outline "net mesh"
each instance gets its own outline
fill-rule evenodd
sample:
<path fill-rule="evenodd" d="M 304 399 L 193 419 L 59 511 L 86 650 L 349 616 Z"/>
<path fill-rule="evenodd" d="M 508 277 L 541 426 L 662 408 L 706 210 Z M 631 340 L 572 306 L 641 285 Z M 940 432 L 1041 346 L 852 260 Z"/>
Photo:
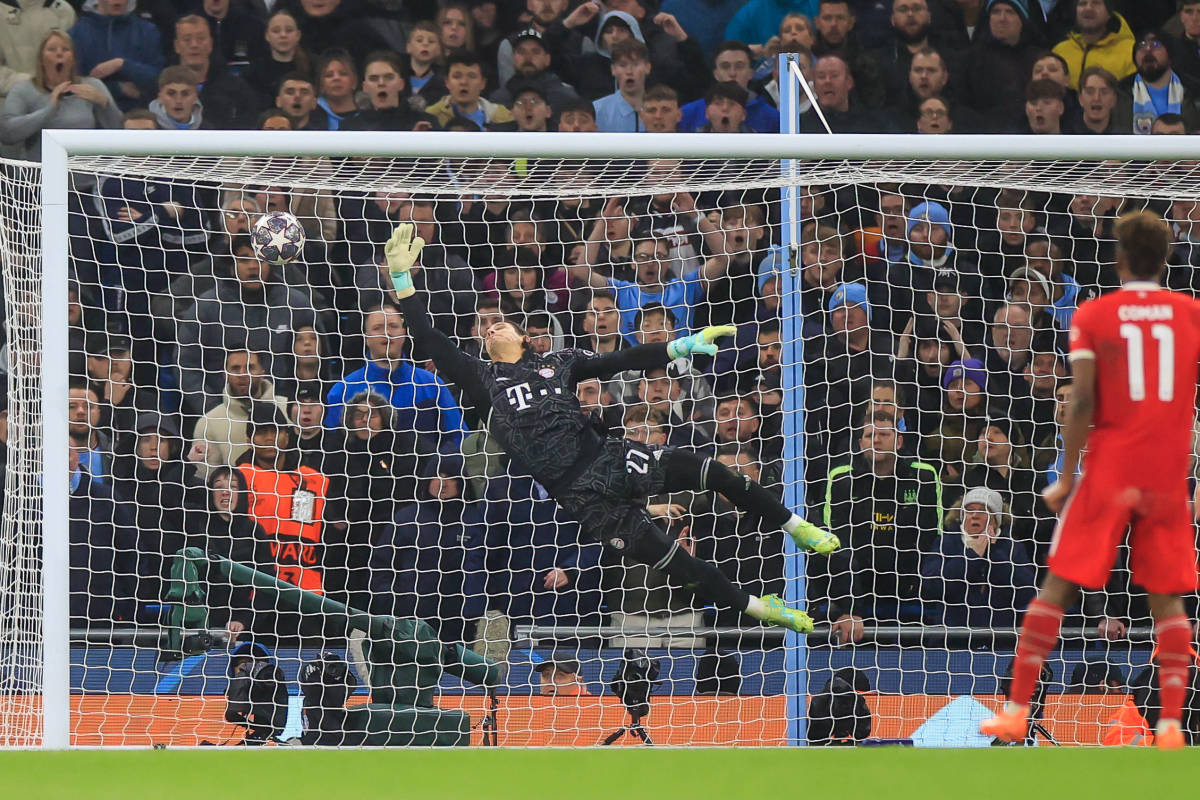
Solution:
<path fill-rule="evenodd" d="M 688 160 L 176 158 L 72 158 L 70 335 L 72 476 L 72 738 L 79 745 L 287 741 L 337 745 L 486 743 L 591 746 L 629 722 L 639 689 L 651 691 L 645 729 L 654 743 L 768 745 L 789 741 L 788 690 L 808 696 L 808 739 L 914 739 L 921 744 L 979 744 L 971 722 L 998 701 L 1021 615 L 1044 568 L 1054 518 L 1036 499 L 1059 462 L 1058 411 L 1069 390 L 1064 336 L 1077 303 L 1115 287 L 1111 223 L 1121 211 L 1148 206 L 1176 222 L 1169 286 L 1194 292 L 1200 213 L 1191 163 Z M 659 492 L 645 499 L 664 534 L 753 594 L 798 597 L 816 621 L 803 674 L 793 675 L 781 631 L 709 602 L 588 533 L 515 464 L 396 313 L 368 313 L 391 298 L 381 247 L 402 220 L 428 241 L 414 281 L 435 325 L 469 354 L 481 354 L 487 328 L 502 317 L 521 323 L 538 353 L 576 347 L 601 353 L 729 322 L 739 327 L 717 355 L 579 383 L 579 403 L 616 437 L 697 451 L 755 479 L 842 538 L 841 552 L 788 563 L 785 534 L 709 491 Z M 10 397 L 4 538 L 3 685 L 15 710 L 1 721 L 8 743 L 34 742 L 38 653 L 39 297 L 37 170 L 10 167 L 3 217 Z M 1109 718 L 1147 675 L 1149 617 L 1122 558 L 1111 585 L 1071 610 L 1041 711 L 1045 734 L 1063 743 L 1100 744 Z M 284 267 L 264 267 L 244 233 L 268 209 L 294 213 L 307 233 L 303 257 Z M 964 520 L 964 498 L 986 488 L 1003 510 Z M 792 403 L 803 413 L 803 447 L 783 435 Z M 497 723 L 485 687 L 496 680 L 484 657 L 500 672 Z M 644 650 L 658 677 L 641 682 L 636 649 Z M 786 188 L 798 187 L 798 220 L 787 220 Z M 799 364 L 803 387 L 792 396 L 785 375 Z"/>
<path fill-rule="evenodd" d="M 41 516 L 40 379 L 41 305 L 39 169 L 10 163 L 0 166 L 0 248 L 4 254 L 2 279 L 6 389 L 6 416 L 0 424 L 5 433 L 2 516 L 0 520 L 0 642 L 0 746 L 32 746 L 40 739 L 41 634 L 40 529 Z"/>

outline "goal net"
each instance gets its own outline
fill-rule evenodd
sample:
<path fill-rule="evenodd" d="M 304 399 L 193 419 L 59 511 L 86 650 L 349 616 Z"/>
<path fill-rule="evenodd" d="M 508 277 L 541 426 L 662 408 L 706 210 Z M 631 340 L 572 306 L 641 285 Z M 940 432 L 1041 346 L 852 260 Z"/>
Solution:
<path fill-rule="evenodd" d="M 1077 304 L 1116 286 L 1111 224 L 1122 211 L 1149 207 L 1171 220 L 1176 239 L 1166 283 L 1185 292 L 1200 289 L 1200 192 L 1183 144 L 1158 161 L 1121 161 L 1123 142 L 1052 159 L 1028 139 L 991 144 L 991 155 L 960 138 L 944 151 L 908 142 L 890 158 L 881 139 L 818 159 L 819 143 L 773 151 L 761 137 L 697 137 L 652 148 L 615 136 L 610 158 L 582 158 L 568 139 L 499 136 L 488 158 L 467 134 L 417 143 L 298 137 L 216 142 L 254 155 L 68 155 L 69 188 L 42 195 L 37 167 L 5 164 L 1 228 L 6 319 L 7 463 L 0 559 L 0 738 L 5 745 L 125 746 L 227 744 L 596 746 L 617 733 L 620 744 L 729 745 L 910 741 L 920 745 L 987 746 L 976 725 L 1000 703 L 1021 617 L 1043 572 L 1055 519 L 1036 499 L 1060 465 L 1059 412 L 1071 389 L 1065 337 Z M 761 483 L 798 513 L 838 534 L 844 547 L 830 557 L 799 554 L 785 534 L 712 492 L 659 493 L 639 500 L 665 535 L 755 596 L 777 594 L 814 617 L 816 632 L 801 637 L 712 604 L 590 535 L 509 458 L 470 403 L 408 335 L 388 278 L 382 245 L 402 221 L 427 241 L 413 280 L 435 326 L 469 355 L 486 359 L 486 331 L 500 319 L 520 324 L 536 356 L 569 347 L 605 353 L 732 323 L 718 354 L 578 382 L 579 410 L 610 438 L 697 451 Z M 1154 713 L 1146 600 L 1122 560 L 1111 585 L 1069 611 L 1064 644 L 1047 663 L 1036 740 L 1099 745 L 1127 697 Z M 259 261 L 248 233 L 262 213 L 291 212 L 306 234 L 302 257 L 282 267 Z M 187 142 L 131 136 L 140 153 Z"/>

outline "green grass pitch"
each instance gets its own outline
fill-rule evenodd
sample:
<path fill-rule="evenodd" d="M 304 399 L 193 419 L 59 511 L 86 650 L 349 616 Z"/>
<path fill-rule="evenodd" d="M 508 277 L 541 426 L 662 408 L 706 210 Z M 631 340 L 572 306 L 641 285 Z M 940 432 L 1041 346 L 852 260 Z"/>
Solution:
<path fill-rule="evenodd" d="M 505 800 L 509 798 L 563 800 L 650 798 L 700 800 L 826 800 L 924 798 L 1004 798 L 1008 800 L 1193 797 L 1200 783 L 1200 748 L 1171 754 L 1144 749 L 1055 749 L 916 750 L 909 748 L 820 749 L 651 749 L 619 748 L 611 750 L 311 751 L 300 750 L 224 751 L 0 752 L 0 796 L 17 800 L 143 800 L 236 800 L 365 800 L 369 798 Z"/>

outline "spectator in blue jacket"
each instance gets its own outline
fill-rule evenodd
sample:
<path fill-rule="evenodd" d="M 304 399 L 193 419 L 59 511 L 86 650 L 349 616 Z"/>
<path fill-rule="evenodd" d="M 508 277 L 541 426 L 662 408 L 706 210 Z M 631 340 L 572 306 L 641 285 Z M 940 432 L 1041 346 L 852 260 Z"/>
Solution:
<path fill-rule="evenodd" d="M 561 625 L 596 624 L 600 602 L 599 579 L 599 544 L 581 543 L 578 523 L 568 517 L 541 486 L 527 476 L 509 473 L 489 481 L 486 492 L 487 560 L 489 607 L 507 615 L 514 624 L 540 623 Z"/>
<path fill-rule="evenodd" d="M 156 79 L 165 62 L 159 31 L 154 24 L 133 14 L 135 3 L 130 0 L 95 0 L 85 5 L 85 11 L 69 32 L 75 42 L 80 71 L 104 82 L 120 108 L 125 110 L 144 105 L 157 93 Z"/>
<path fill-rule="evenodd" d="M 717 47 L 713 60 L 713 76 L 716 83 L 733 82 L 750 93 L 750 99 L 745 105 L 746 116 L 745 125 L 755 133 L 778 133 L 780 129 L 780 118 L 778 109 L 750 91 L 749 84 L 754 74 L 752 65 L 753 57 L 750 48 L 741 41 L 726 41 Z M 695 132 L 709 123 L 706 116 L 707 101 L 704 97 L 682 106 L 682 119 L 678 129 L 682 132 Z"/>
<path fill-rule="evenodd" d="M 716 256 L 708 258 L 702 267 L 679 276 L 673 275 L 670 254 L 671 239 L 658 236 L 652 230 L 641 228 L 633 236 L 633 258 L 636 270 L 636 282 L 631 282 L 605 276 L 585 264 L 568 268 L 568 272 L 578 281 L 595 289 L 610 289 L 614 293 L 617 307 L 621 315 L 621 331 L 630 344 L 637 344 L 637 315 L 642 308 L 652 305 L 661 305 L 669 310 L 677 322 L 678 335 L 685 335 L 694 329 L 694 311 L 704 300 L 709 283 L 725 275 L 729 265 L 728 257 Z"/>
<path fill-rule="evenodd" d="M 1020 614 L 1036 594 L 1036 571 L 1023 545 L 1013 540 L 1004 529 L 1004 509 L 1000 492 L 977 485 L 964 495 L 961 511 L 961 524 L 938 536 L 922 561 L 921 595 L 933 607 L 927 610 L 926 620 L 945 625 L 1013 629 Z"/>
<path fill-rule="evenodd" d="M 445 383 L 431 372 L 413 365 L 405 356 L 407 337 L 402 316 L 393 306 L 379 306 L 367 312 L 364 327 L 368 360 L 365 366 L 351 373 L 333 386 L 329 393 L 326 426 L 331 428 L 341 426 L 346 401 L 362 392 L 375 392 L 386 398 L 397 411 L 393 421 L 394 429 L 439 438 L 444 446 L 449 443 L 457 446 L 465 429 L 460 409 Z"/>
<path fill-rule="evenodd" d="M 784 17 L 790 14 L 801 13 L 811 19 L 816 15 L 819 5 L 818 0 L 750 0 L 731 19 L 725 30 L 725 39 L 744 42 L 749 45 L 763 45 L 777 34 Z"/>
<path fill-rule="evenodd" d="M 484 614 L 486 597 L 484 502 L 470 496 L 460 455 L 441 455 L 429 459 L 418 485 L 417 501 L 403 506 L 395 513 L 395 523 L 376 537 L 370 561 L 371 612 L 426 619 L 437 631 L 440 640 L 447 643 L 467 643 L 474 638 L 474 621 Z"/>

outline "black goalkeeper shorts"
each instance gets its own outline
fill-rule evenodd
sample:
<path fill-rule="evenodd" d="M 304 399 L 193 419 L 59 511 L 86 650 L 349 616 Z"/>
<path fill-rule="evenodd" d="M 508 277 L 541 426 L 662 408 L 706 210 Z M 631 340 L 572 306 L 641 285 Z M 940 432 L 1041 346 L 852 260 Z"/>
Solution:
<path fill-rule="evenodd" d="M 613 440 L 606 442 L 596 458 L 571 485 L 557 493 L 555 498 L 559 505 L 579 521 L 583 533 L 615 552 L 652 565 L 659 561 L 671 549 L 671 540 L 646 511 L 645 498 L 663 492 L 667 474 L 662 459 L 665 449 L 626 440 Z"/>

